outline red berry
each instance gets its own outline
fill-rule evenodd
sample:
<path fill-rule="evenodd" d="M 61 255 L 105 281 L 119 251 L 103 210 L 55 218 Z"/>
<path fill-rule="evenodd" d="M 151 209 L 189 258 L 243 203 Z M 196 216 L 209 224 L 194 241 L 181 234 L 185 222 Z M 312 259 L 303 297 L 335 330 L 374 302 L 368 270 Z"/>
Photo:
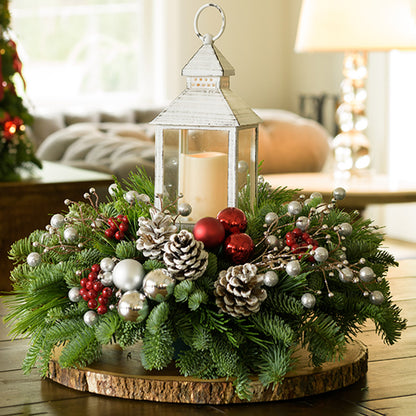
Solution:
<path fill-rule="evenodd" d="M 109 298 L 105 297 L 102 295 L 98 297 L 98 301 L 101 305 L 105 305 L 109 302 Z"/>
<path fill-rule="evenodd" d="M 95 290 L 91 289 L 92 290 L 89 290 L 88 294 L 90 298 L 91 299 L 95 299 L 97 296 L 97 292 Z"/>
<path fill-rule="evenodd" d="M 299 251 L 299 245 L 296 243 L 291 246 L 291 251 L 294 253 L 298 253 Z"/>
<path fill-rule="evenodd" d="M 81 287 L 85 288 L 88 281 L 88 279 L 86 278 L 82 278 L 80 282 L 81 286 Z"/>
<path fill-rule="evenodd" d="M 102 295 L 103 297 L 110 298 L 112 295 L 112 289 L 109 287 L 104 287 L 102 291 Z"/>
<path fill-rule="evenodd" d="M 118 216 L 116 217 L 119 222 L 122 222 L 124 216 L 122 214 L 118 214 L 120 215 L 116 215 Z"/>
<path fill-rule="evenodd" d="M 119 228 L 120 232 L 125 233 L 128 229 L 129 227 L 127 223 L 126 225 L 123 221 L 119 226 Z"/>
<path fill-rule="evenodd" d="M 292 232 L 296 237 L 300 237 L 302 234 L 303 233 L 302 230 L 296 227 L 297 228 L 294 228 Z"/>
<path fill-rule="evenodd" d="M 302 234 L 302 239 L 306 242 L 310 237 L 309 233 L 306 233 L 306 232 Z"/>
<path fill-rule="evenodd" d="M 112 217 L 110 217 L 107 222 L 111 229 L 116 230 L 118 229 L 118 224 L 117 220 Z"/>
<path fill-rule="evenodd" d="M 103 284 L 99 281 L 95 281 L 93 284 L 93 288 L 96 292 L 100 292 L 102 289 L 103 288 Z"/>
<path fill-rule="evenodd" d="M 88 290 L 85 288 L 81 288 L 79 293 L 80 293 L 81 296 L 85 296 L 83 295 L 88 294 Z"/>
<path fill-rule="evenodd" d="M 110 228 L 108 230 L 107 228 L 104 232 L 106 236 L 106 237 L 110 239 L 111 238 L 114 236 L 115 230 L 114 230 Z"/>
<path fill-rule="evenodd" d="M 93 281 L 95 281 L 96 280 L 98 275 L 97 274 L 96 272 L 90 272 L 88 275 L 88 280 Z"/>
<path fill-rule="evenodd" d="M 129 223 L 128 217 L 125 215 L 123 215 L 121 220 L 124 224 L 128 225 Z"/>
<path fill-rule="evenodd" d="M 89 290 L 93 289 L 93 282 L 89 280 L 88 280 L 85 287 L 88 291 Z"/>
<path fill-rule="evenodd" d="M 90 309 L 94 309 L 96 308 L 98 304 L 96 300 L 94 299 L 90 299 L 88 302 L 88 306 Z"/>
<path fill-rule="evenodd" d="M 296 244 L 296 239 L 292 236 L 286 236 L 286 244 L 289 246 L 294 246 L 292 245 Z"/>
<path fill-rule="evenodd" d="M 87 291 L 83 296 L 82 294 L 82 298 L 86 301 L 89 301 L 90 299 Z"/>
<path fill-rule="evenodd" d="M 121 231 L 117 231 L 115 234 L 115 238 L 120 241 L 121 240 L 124 238 L 124 233 Z"/>
<path fill-rule="evenodd" d="M 91 270 L 92 272 L 97 273 L 100 271 L 100 265 L 98 264 L 94 264 L 93 266 L 92 264 Z"/>
<path fill-rule="evenodd" d="M 97 312 L 99 314 L 105 314 L 107 311 L 107 307 L 104 305 L 100 305 L 99 307 L 98 305 Z"/>
<path fill-rule="evenodd" d="M 312 238 L 308 238 L 306 241 L 307 244 L 309 245 L 313 245 L 314 244 L 314 240 Z"/>

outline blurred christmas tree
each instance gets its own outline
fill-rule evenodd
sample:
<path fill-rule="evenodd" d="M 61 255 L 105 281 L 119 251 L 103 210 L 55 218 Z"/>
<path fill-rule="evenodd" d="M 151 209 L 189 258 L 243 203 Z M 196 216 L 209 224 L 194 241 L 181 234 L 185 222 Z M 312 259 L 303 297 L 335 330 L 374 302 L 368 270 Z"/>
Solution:
<path fill-rule="evenodd" d="M 16 44 L 12 39 L 10 35 L 10 16 L 8 4 L 8 0 L 0 0 L 0 181 L 9 181 L 20 180 L 20 170 L 30 170 L 35 165 L 41 167 L 40 161 L 36 158 L 32 144 L 27 136 L 25 126 L 31 124 L 32 118 L 24 104 L 22 98 L 17 95 L 15 85 L 16 77 L 20 77 L 24 85 L 25 83 L 21 71 L 22 65 L 16 50 Z"/>

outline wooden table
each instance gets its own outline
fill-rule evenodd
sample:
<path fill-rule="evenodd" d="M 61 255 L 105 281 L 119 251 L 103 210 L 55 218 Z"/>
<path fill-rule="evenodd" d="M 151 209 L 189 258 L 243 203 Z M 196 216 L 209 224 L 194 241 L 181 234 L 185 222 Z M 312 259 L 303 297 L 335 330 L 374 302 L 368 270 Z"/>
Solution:
<path fill-rule="evenodd" d="M 64 211 L 66 207 L 63 201 L 67 198 L 76 201 L 82 200 L 84 192 L 88 192 L 90 187 L 94 187 L 100 195 L 105 195 L 108 187 L 113 181 L 111 175 L 98 172 L 75 168 L 61 164 L 49 162 L 43 162 L 44 167 L 35 177 L 17 182 L 0 182 L 0 291 L 10 290 L 9 273 L 13 265 L 7 257 L 10 246 L 13 242 L 28 235 L 36 229 L 42 229 L 49 223 L 50 215 Z"/>
<path fill-rule="evenodd" d="M 416 402 L 416 260 L 403 260 L 399 268 L 390 270 L 389 275 L 394 301 L 403 309 L 403 316 L 408 319 L 408 327 L 399 342 L 393 346 L 385 346 L 375 332 L 372 324 L 368 324 L 359 338 L 369 347 L 369 367 L 367 376 L 355 384 L 341 390 L 312 397 L 282 402 L 221 406 L 185 405 L 135 401 L 99 396 L 69 389 L 49 380 L 41 380 L 36 372 L 25 377 L 19 368 L 27 348 L 27 341 L 22 339 L 9 341 L 4 326 L 0 323 L 0 386 L 2 387 L 0 397 L 0 415 L 29 414 L 102 416 L 107 415 L 157 415 L 184 416 L 211 415 L 246 416 L 271 414 L 276 415 L 304 416 L 385 415 L 398 416 L 403 415 L 409 416 L 415 414 Z M 2 308 L 0 303 L 0 315 L 5 313 Z"/>
<path fill-rule="evenodd" d="M 320 192 L 323 196 L 325 201 L 330 201 L 334 189 L 341 186 L 347 190 L 347 197 L 343 200 L 338 202 L 338 206 L 348 209 L 357 209 L 362 212 L 366 206 L 373 204 L 403 203 L 410 202 L 416 202 L 416 180 L 395 179 L 387 175 L 375 174 L 370 173 L 362 176 L 354 176 L 349 179 L 345 179 L 335 178 L 332 173 L 297 173 L 293 174 L 280 174 L 264 175 L 265 180 L 270 183 L 273 189 L 284 185 L 290 189 L 302 189 L 304 194 L 307 196 L 313 192 Z"/>

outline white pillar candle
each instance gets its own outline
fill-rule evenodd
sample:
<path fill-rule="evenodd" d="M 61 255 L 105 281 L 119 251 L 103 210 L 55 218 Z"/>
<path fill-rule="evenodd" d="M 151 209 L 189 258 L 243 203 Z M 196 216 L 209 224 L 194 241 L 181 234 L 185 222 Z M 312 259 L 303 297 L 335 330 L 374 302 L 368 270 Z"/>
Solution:
<path fill-rule="evenodd" d="M 180 193 L 184 196 L 180 201 L 189 203 L 192 207 L 192 214 L 186 219 L 191 222 L 195 222 L 204 217 L 216 217 L 219 211 L 227 207 L 227 154 L 218 152 L 205 152 L 193 154 L 180 154 L 180 161 L 181 172 L 180 177 Z"/>

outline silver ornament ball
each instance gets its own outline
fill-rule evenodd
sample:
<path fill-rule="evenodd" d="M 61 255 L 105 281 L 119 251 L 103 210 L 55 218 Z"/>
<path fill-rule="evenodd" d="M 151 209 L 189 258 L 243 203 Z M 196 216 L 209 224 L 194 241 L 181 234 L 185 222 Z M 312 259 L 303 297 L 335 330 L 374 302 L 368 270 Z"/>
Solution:
<path fill-rule="evenodd" d="M 323 247 L 318 247 L 315 249 L 314 258 L 317 262 L 323 262 L 327 260 L 329 254 L 327 249 Z"/>
<path fill-rule="evenodd" d="M 277 274 L 275 271 L 269 270 L 264 274 L 263 281 L 264 285 L 271 287 L 275 286 L 278 283 L 279 279 Z"/>
<path fill-rule="evenodd" d="M 346 267 L 345 267 L 339 271 L 339 278 L 341 282 L 345 283 L 349 283 L 353 281 L 354 276 L 353 272 L 350 268 Z"/>
<path fill-rule="evenodd" d="M 186 217 L 190 215 L 192 211 L 192 208 L 190 204 L 188 203 L 180 203 L 178 206 L 178 212 L 180 216 Z"/>
<path fill-rule="evenodd" d="M 310 224 L 309 218 L 305 216 L 301 216 L 297 218 L 296 223 L 296 227 L 302 230 L 302 231 L 306 231 Z"/>
<path fill-rule="evenodd" d="M 144 277 L 143 284 L 143 291 L 146 296 L 151 299 L 158 301 L 162 301 L 168 297 L 172 293 L 175 283 L 175 279 L 172 278 L 169 273 L 166 269 L 156 269 L 151 271 Z"/>
<path fill-rule="evenodd" d="M 123 291 L 129 291 L 141 288 L 141 286 L 145 273 L 144 269 L 141 263 L 133 259 L 125 259 L 117 263 L 112 272 L 113 282 L 115 286 Z"/>
<path fill-rule="evenodd" d="M 113 269 L 115 265 L 115 263 L 112 258 L 108 257 L 104 257 L 100 262 L 100 269 L 104 272 L 111 272 Z"/>
<path fill-rule="evenodd" d="M 380 291 L 374 290 L 369 295 L 369 302 L 375 305 L 381 305 L 384 301 L 384 297 L 382 293 Z"/>
<path fill-rule="evenodd" d="M 296 215 L 300 214 L 302 210 L 302 206 L 300 202 L 296 201 L 291 201 L 288 205 L 288 213 L 291 215 Z"/>
<path fill-rule="evenodd" d="M 64 239 L 68 242 L 74 242 L 78 239 L 79 235 L 77 230 L 73 227 L 69 227 L 64 230 L 64 235 L 63 233 Z"/>
<path fill-rule="evenodd" d="M 100 280 L 103 285 L 105 286 L 109 286 L 113 285 L 113 277 L 112 272 L 107 271 L 100 274 L 101 278 Z"/>
<path fill-rule="evenodd" d="M 266 214 L 265 218 L 265 222 L 268 226 L 269 225 L 277 221 L 278 221 L 278 216 L 277 214 L 273 212 L 270 212 Z"/>
<path fill-rule="evenodd" d="M 135 201 L 139 201 L 139 193 L 136 191 L 129 191 L 124 194 L 124 198 L 129 204 L 133 204 Z"/>
<path fill-rule="evenodd" d="M 376 276 L 372 268 L 365 266 L 360 270 L 359 275 L 360 280 L 364 282 L 370 282 L 374 280 Z"/>
<path fill-rule="evenodd" d="M 148 307 L 146 297 L 141 293 L 137 291 L 133 290 L 134 291 L 128 291 L 122 295 L 119 301 L 117 308 L 119 315 L 126 320 L 136 322 L 140 316 L 142 319 L 146 316 Z"/>
<path fill-rule="evenodd" d="M 147 194 L 143 194 L 143 193 L 138 195 L 138 200 L 147 204 L 148 203 L 150 203 L 150 198 Z"/>
<path fill-rule="evenodd" d="M 293 260 L 288 262 L 285 269 L 286 269 L 287 274 L 294 277 L 295 276 L 299 275 L 301 271 L 301 266 L 299 261 L 297 260 Z"/>
<path fill-rule="evenodd" d="M 313 192 L 310 196 L 310 198 L 311 200 L 316 199 L 322 200 L 323 199 L 323 195 L 319 192 Z"/>
<path fill-rule="evenodd" d="M 334 189 L 333 194 L 334 199 L 338 200 L 342 200 L 344 199 L 346 195 L 346 191 L 345 189 L 341 187 L 336 187 L 338 188 Z"/>
<path fill-rule="evenodd" d="M 339 225 L 339 234 L 346 237 L 351 235 L 353 230 L 352 225 L 349 223 L 343 223 Z"/>
<path fill-rule="evenodd" d="M 108 188 L 108 192 L 111 196 L 115 196 L 116 192 L 117 192 L 118 188 L 116 183 L 111 183 L 113 184 L 110 184 Z"/>
<path fill-rule="evenodd" d="M 310 309 L 314 307 L 316 302 L 316 299 L 314 295 L 310 293 L 306 293 L 302 295 L 301 300 L 302 305 L 306 308 Z"/>
<path fill-rule="evenodd" d="M 38 266 L 41 262 L 41 256 L 39 253 L 35 252 L 31 252 L 27 257 L 27 263 L 30 267 L 34 267 Z"/>
<path fill-rule="evenodd" d="M 95 311 L 91 310 L 88 311 L 84 313 L 83 318 L 85 324 L 91 327 L 98 321 L 98 315 Z"/>
<path fill-rule="evenodd" d="M 51 217 L 50 221 L 50 225 L 55 228 L 59 228 L 63 226 L 65 222 L 65 217 L 61 214 L 55 214 Z"/>
<path fill-rule="evenodd" d="M 82 298 L 82 296 L 80 294 L 80 288 L 76 287 L 74 287 L 70 289 L 68 293 L 68 297 L 71 302 L 79 302 Z"/>
<path fill-rule="evenodd" d="M 271 248 L 278 247 L 279 247 L 280 243 L 280 241 L 277 237 L 273 235 L 268 235 L 265 240 L 267 245 L 271 247 Z"/>

